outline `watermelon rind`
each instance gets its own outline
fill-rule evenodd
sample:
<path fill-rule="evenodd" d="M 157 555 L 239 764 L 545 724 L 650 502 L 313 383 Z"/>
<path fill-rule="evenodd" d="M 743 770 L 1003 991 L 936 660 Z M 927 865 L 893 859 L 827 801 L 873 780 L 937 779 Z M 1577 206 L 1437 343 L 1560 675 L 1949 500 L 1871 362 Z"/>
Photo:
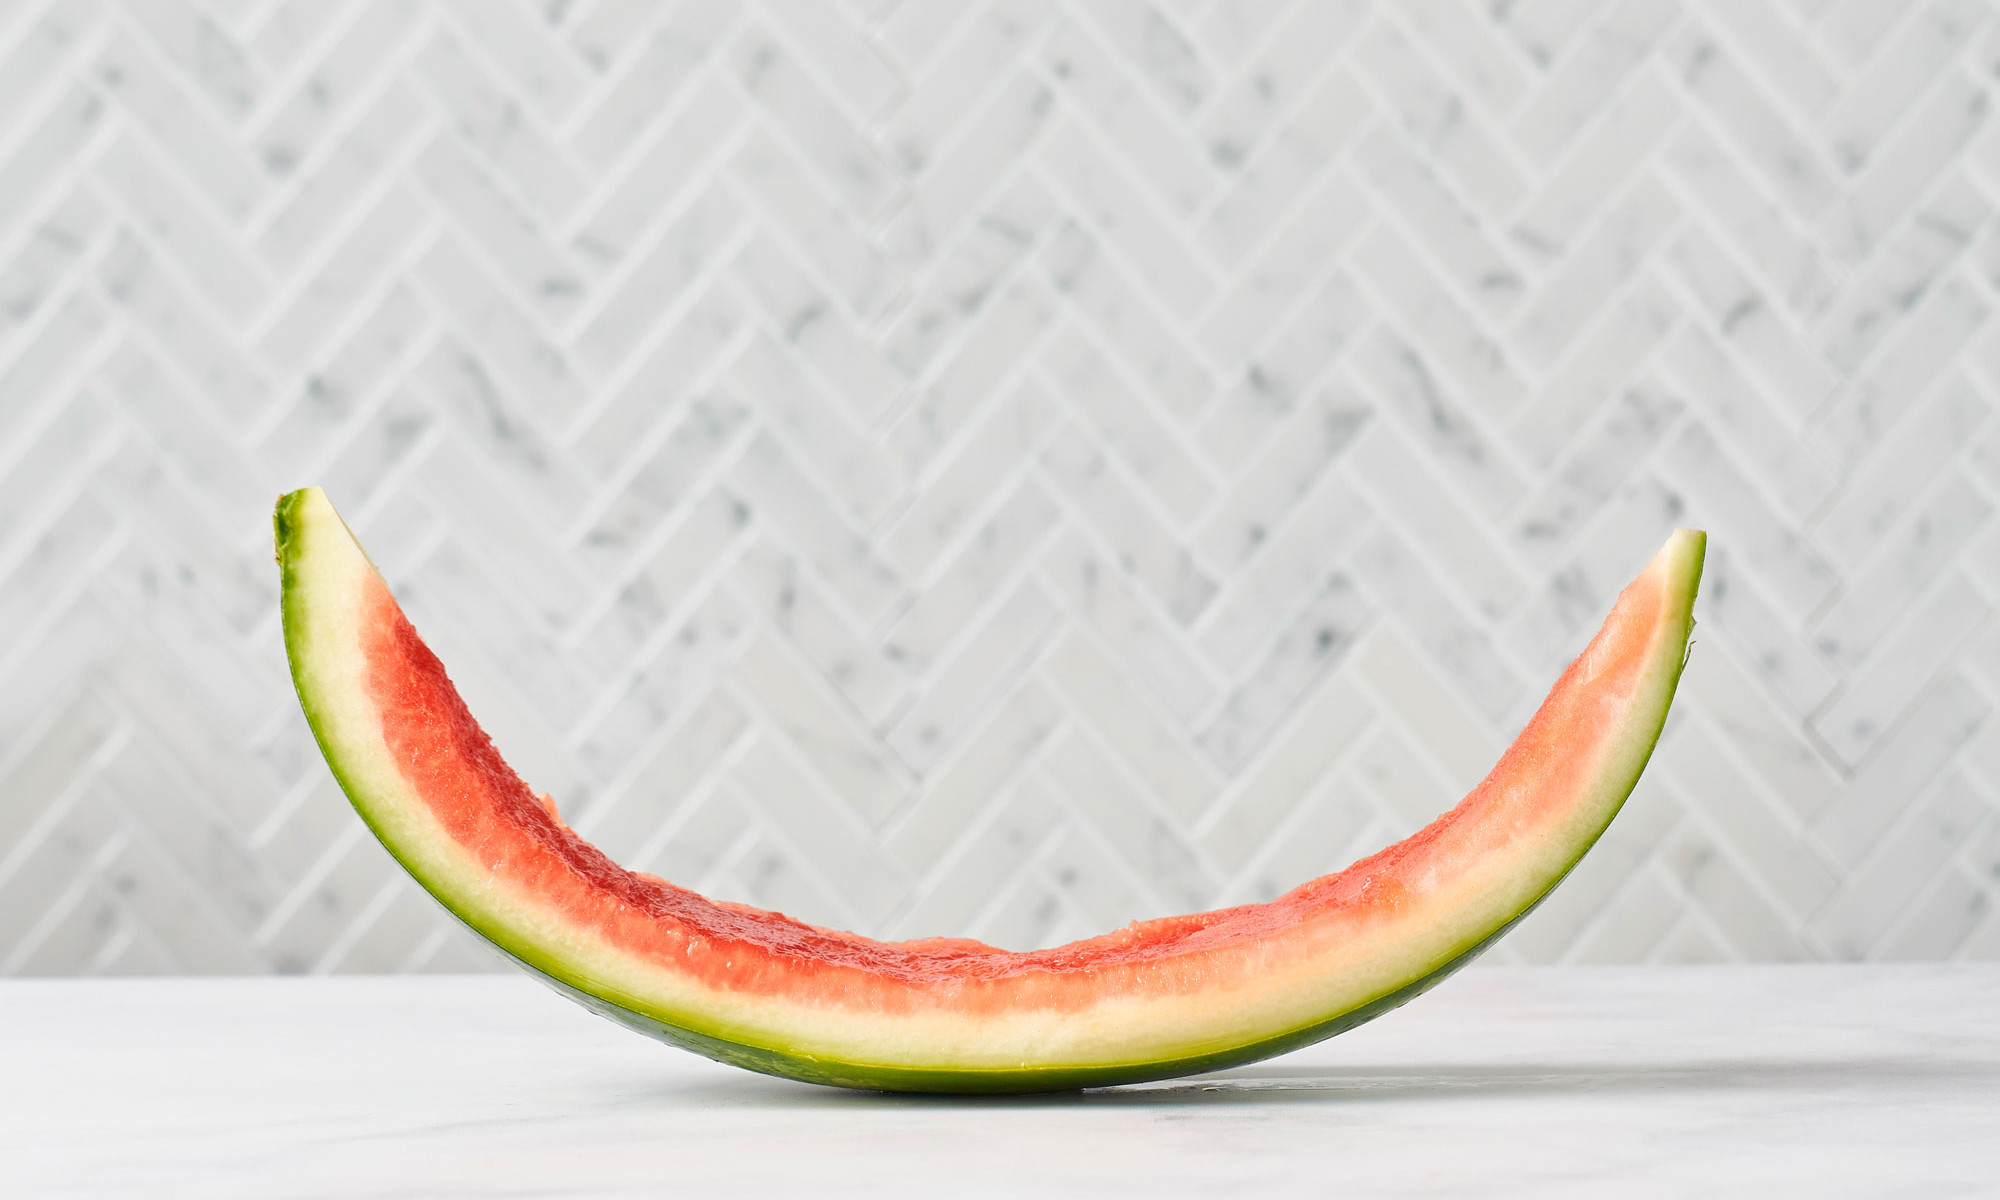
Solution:
<path fill-rule="evenodd" d="M 1550 814 L 1532 837 L 1502 838 L 1489 861 L 1451 865 L 1471 880 L 1424 907 L 1422 899 L 1351 946 L 1283 928 L 1244 950 L 1275 966 L 1268 978 L 1152 994 L 1109 994 L 1077 1014 L 959 1013 L 946 996 L 913 1017 L 794 989 L 776 997 L 718 993 L 664 964 L 601 944 L 451 842 L 389 750 L 363 679 L 362 596 L 387 591 L 372 563 L 324 494 L 309 487 L 281 497 L 274 516 L 287 655 L 301 707 L 332 773 L 362 820 L 409 874 L 452 915 L 511 960 L 567 997 L 621 1024 L 704 1056 L 766 1074 L 845 1087 L 914 1092 L 989 1093 L 1054 1091 L 1175 1077 L 1252 1062 L 1338 1034 L 1421 995 L 1477 956 L 1540 903 L 1588 851 L 1630 794 L 1658 741 L 1686 660 L 1706 542 L 1700 530 L 1677 530 L 1634 585 L 1647 588 L 1646 626 L 1621 635 L 1637 641 L 1629 693 L 1591 734 L 1587 763 L 1537 767 L 1564 790 L 1538 810 Z M 1613 631 L 1608 628 L 1552 691 L 1589 686 L 1598 668 L 1589 658 Z M 1090 978 L 1065 982 L 1090 1002 Z"/>

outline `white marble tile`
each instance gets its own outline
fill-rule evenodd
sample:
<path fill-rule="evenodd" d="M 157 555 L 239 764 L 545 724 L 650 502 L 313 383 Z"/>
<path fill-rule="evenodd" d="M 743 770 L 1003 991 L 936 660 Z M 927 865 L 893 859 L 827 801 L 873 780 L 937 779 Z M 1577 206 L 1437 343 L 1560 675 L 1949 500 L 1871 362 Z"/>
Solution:
<path fill-rule="evenodd" d="M 0 269 L 0 339 L 12 345 L 24 329 L 59 296 L 63 284 L 72 278 L 84 257 L 96 251 L 113 232 L 106 206 L 96 199 L 89 188 L 80 186 L 64 198 L 10 248 Z"/>
<path fill-rule="evenodd" d="M 788 904 L 778 895 L 757 896 L 752 902 L 783 911 L 838 915 L 844 923 L 880 925 L 901 902 L 909 886 L 902 868 L 874 837 L 873 813 L 848 808 L 813 776 L 828 777 L 827 765 L 833 758 L 851 758 L 851 752 L 826 731 L 795 725 L 780 733 L 764 733 L 767 744 L 749 744 L 728 773 L 735 794 L 724 793 L 724 801 L 732 810 L 750 817 L 760 849 L 751 850 L 751 856 L 775 852 L 787 873 L 804 874 L 824 886 L 826 895 L 813 904 Z"/>
<path fill-rule="evenodd" d="M 1138 175 L 1130 194 L 1144 196 L 1183 217 L 1199 211 L 1220 185 L 1211 167 L 1231 158 L 1237 167 L 1248 154 L 1248 139 L 1233 142 L 1226 126 L 1197 133 L 1177 126 L 1121 61 L 1092 22 L 1072 18 L 1054 27 L 1041 49 L 1041 70 L 1055 98 L 1081 118 L 1065 127 L 1072 146 L 1103 145 L 1105 150 L 1085 156 L 1105 159 L 1106 176 Z M 1181 269 L 1199 268 L 1199 260 L 1180 263 Z M 1096 141 L 1085 139 L 1078 129 L 1088 128 Z M 1073 171 L 1077 165 L 1074 149 L 1067 157 Z"/>
<path fill-rule="evenodd" d="M 1167 106 L 1186 113 L 1200 106 L 1214 90 L 1213 75 L 1184 27 L 1151 5 L 1131 0 L 1113 0 L 1105 4 L 1079 10 L 1130 64 L 1130 69 Z"/>
<path fill-rule="evenodd" d="M 1124 378 L 1108 357 L 1072 326 L 1046 344 L 1040 357 L 1040 374 L 1066 406 L 1078 414 L 1154 500 L 1177 522 L 1186 522 L 1207 508 L 1216 487 L 1213 476 L 1173 423 Z"/>
<path fill-rule="evenodd" d="M 1252 155 L 1229 164 L 1224 186 L 1201 223 L 1200 232 L 1211 254 L 1234 259 L 1252 253 L 1316 178 L 1366 124 L 1377 108 L 1348 72 L 1330 72 L 1263 140 Z"/>
<path fill-rule="evenodd" d="M 1834 0 L 1814 16 L 1821 40 L 1838 54 L 1850 68 L 1861 66 L 1884 44 L 1884 40 L 1893 33 L 1898 22 L 1912 12 L 1911 6 L 1888 0 Z"/>
<path fill-rule="evenodd" d="M 1185 724 L 1214 697 L 1214 678 L 1176 631 L 1174 621 L 1098 542 L 1071 525 L 1051 543 L 1038 566 L 1073 616 L 1073 627 L 1092 631 L 1114 649 L 1126 673 Z"/>
<path fill-rule="evenodd" d="M 1553 363 L 1593 315 L 1631 280 L 1636 265 L 1646 260 L 1681 219 L 1679 205 L 1654 176 L 1642 172 L 1597 224 L 1594 230 L 1541 285 L 1514 322 L 1513 341 L 1523 356 L 1545 367 Z"/>
<path fill-rule="evenodd" d="M 1663 458 L 1668 478 L 1686 494 L 1687 516 L 1702 522 L 1727 539 L 1745 556 L 1746 568 L 1756 571 L 1785 607 L 1784 611 L 1796 617 L 1813 610 L 1837 584 L 1834 570 L 1808 538 L 1788 525 L 1759 491 L 1761 472 L 1757 466 L 1736 462 L 1703 426 L 1690 425 L 1679 439 L 1667 447 Z"/>
<path fill-rule="evenodd" d="M 685 405 L 667 408 L 664 435 L 640 452 L 634 465 L 598 502 L 578 538 L 573 561 L 602 578 L 622 578 L 638 553 L 645 553 L 665 525 L 680 522 L 691 508 L 704 517 L 700 530 L 713 530 L 725 521 L 741 526 L 750 520 L 750 512 L 739 496 L 714 486 L 714 479 L 753 434 L 749 408 L 728 392 L 720 391 Z M 710 538 L 705 557 L 685 561 L 687 572 L 658 580 L 676 594 L 692 589 L 701 576 L 727 557 L 722 539 Z M 630 632 L 641 639 L 653 626 L 634 623 Z M 674 541 L 688 535 L 675 533 Z"/>
<path fill-rule="evenodd" d="M 1398 8 L 1403 18 L 1413 24 L 1436 55 L 1450 66 L 1451 72 L 1483 109 L 1498 113 L 1509 112 L 1527 87 L 1527 69 L 1504 42 L 1504 33 L 1495 29 L 1475 10 L 1448 0 L 1415 0 Z"/>
<path fill-rule="evenodd" d="M 1510 438 L 1534 466 L 1546 469 L 1589 422 L 1608 396 L 1627 384 L 1675 324 L 1680 308 L 1654 281 L 1637 286 L 1594 318 L 1572 347 L 1563 366 L 1540 382 L 1534 393 L 1524 399 L 1510 421 Z"/>
<path fill-rule="evenodd" d="M 1038 463 L 1060 495 L 1099 542 L 1111 550 L 1122 572 L 1141 588 L 1177 623 L 1185 626 L 1201 614 L 1215 594 L 1218 586 L 1171 524 L 1158 513 L 1126 474 L 1124 468 L 1085 437 L 1074 436 L 1053 442 Z"/>
<path fill-rule="evenodd" d="M 774 734 L 784 737 L 815 770 L 816 778 L 844 799 L 871 827 L 879 824 L 898 807 L 909 786 L 910 771 L 872 737 L 862 721 L 821 685 L 810 683 L 801 663 L 763 637 L 755 637 L 731 666 L 728 678 L 749 702 L 768 714 L 767 722 Z M 816 807 L 807 795 L 771 797 L 768 802 L 782 807 Z M 759 769 L 754 766 L 737 768 L 745 777 Z"/>
<path fill-rule="evenodd" d="M 1196 428 L 1196 441 L 1210 461 L 1222 469 L 1241 468 L 1246 458 L 1274 441 L 1281 428 L 1316 408 L 1319 402 L 1306 400 L 1316 390 L 1321 396 L 1346 387 L 1330 378 L 1328 368 L 1372 321 L 1369 300 L 1359 285 L 1344 272 L 1331 275 L 1273 330 L 1267 322 L 1259 330 L 1265 339 Z"/>
<path fill-rule="evenodd" d="M 883 652 L 912 672 L 925 673 L 966 631 L 968 620 L 997 603 L 1026 564 L 1033 561 L 1040 546 L 1061 523 L 1061 510 L 1045 485 L 1030 476 L 1011 489 L 965 537 L 933 572 L 926 572 L 923 595 L 902 611 L 882 636 Z"/>
<path fill-rule="evenodd" d="M 967 636 L 925 681 L 923 691 L 888 732 L 885 741 L 897 750 L 903 762 L 922 772 L 935 767 L 1030 670 L 1046 646 L 1061 631 L 1060 610 L 1040 581 L 1029 579 L 1018 583 L 989 611 L 967 621 Z"/>
<path fill-rule="evenodd" d="M 1426 549 L 1490 619 L 1510 611 L 1522 588 L 1521 578 L 1502 552 L 1478 535 L 1479 521 L 1443 477 L 1424 466 L 1415 449 L 1378 423 L 1372 423 L 1353 453 L 1355 478 L 1374 496 L 1389 522 Z"/>
<path fill-rule="evenodd" d="M 1805 30 L 1802 24 L 1790 19 L 1777 0 L 1754 0 L 1748 3 L 1705 1 L 1699 9 L 1753 65 L 1758 75 L 1796 112 L 1813 115 L 1840 94 L 1840 82 L 1834 68 L 1818 54 L 1802 51 L 1800 44 Z M 1884 112 L 1897 106 L 1885 100 L 1878 107 Z M 1868 94 L 1856 91 L 1848 96 Z"/>
<path fill-rule="evenodd" d="M 1059 695 L 1076 711 L 1097 714 L 1094 724 L 1102 739 L 1144 783 L 1149 793 L 1185 822 L 1195 822 L 1211 801 L 1221 779 L 1213 767 L 1196 755 L 1172 722 L 1126 682 L 1117 664 L 1087 637 L 1070 634 L 1051 645 L 1041 665 L 1043 675 L 1054 683 Z"/>
<path fill-rule="evenodd" d="M 1333 386 L 1322 391 L 1281 421 L 1279 434 L 1271 438 L 1248 470 L 1244 471 L 1226 495 L 1218 497 L 1203 520 L 1197 543 L 1207 562 L 1220 572 L 1237 573 L 1261 555 L 1286 526 L 1292 515 L 1322 481 L 1331 478 L 1330 464 L 1353 443 L 1372 417 L 1369 403 L 1345 387 Z"/>
<path fill-rule="evenodd" d="M 1719 640 L 1752 668 L 1762 687 L 1796 714 L 1816 710 L 1840 686 L 1841 680 L 1825 638 L 1816 638 L 1798 626 L 1758 577 L 1756 559 L 1718 546 L 1704 572 L 1706 592 L 1710 601 L 1704 624 L 1720 635 Z M 1846 605 L 1848 597 L 1836 603 Z"/>
<path fill-rule="evenodd" d="M 317 57 L 303 77 L 285 79 L 287 97 L 271 112 L 258 118 L 254 145 L 257 159 L 268 173 L 280 179 L 293 175 L 308 158 L 313 157 L 353 109 L 380 83 L 379 65 L 384 58 L 397 52 L 420 14 L 414 0 L 374 0 L 339 31 L 330 50 Z"/>
<path fill-rule="evenodd" d="M 1956 274 L 1924 297 L 1895 336 L 1854 381 L 1843 386 L 1817 420 L 1811 442 L 1825 460 L 1851 470 L 1892 433 L 1904 416 L 1918 406 L 1910 402 L 1938 381 L 1946 365 L 1965 350 L 1990 311 L 1989 301 L 1974 287 Z"/>
<path fill-rule="evenodd" d="M 1908 605 L 1956 558 L 1969 535 L 1985 523 L 1992 506 L 1961 473 L 1946 474 L 1937 487 L 1890 535 L 1881 555 L 1854 574 L 1840 599 L 1818 622 L 1814 637 L 1822 652 L 1847 667 L 1853 667 L 1892 624 L 1902 619 Z"/>
<path fill-rule="evenodd" d="M 618 142 L 628 165 L 608 170 L 604 181 L 593 194 L 587 215 L 573 233 L 573 245 L 580 267 L 601 272 L 613 271 L 639 250 L 649 228 L 677 206 L 676 200 L 714 180 L 713 167 L 696 176 L 689 173 L 690 163 L 712 163 L 715 157 L 738 142 L 732 134 L 745 111 L 745 103 L 729 85 L 711 77 L 694 84 L 688 99 L 659 116 L 650 106 L 640 110 L 646 124 Z M 633 72 L 642 75 L 648 63 Z"/>
<path fill-rule="evenodd" d="M 969 854 L 972 846 L 959 840 L 958 831 L 968 825 L 980 825 L 982 816 L 1015 791 L 1018 778 L 1031 767 L 1065 721 L 1063 710 L 1043 684 L 1033 680 L 1010 692 L 981 730 L 956 748 L 951 760 L 925 778 L 926 788 L 899 812 L 885 834 L 886 843 L 901 859 L 922 873 L 957 848 Z M 1047 829 L 1047 825 L 1035 821 L 1034 789 L 1029 788 L 1020 819 Z"/>
<path fill-rule="evenodd" d="M 976 318 L 944 365 L 919 386 L 914 399 L 892 419 L 887 439 L 900 455 L 912 475 L 922 474 L 929 465 L 959 449 L 994 394 L 1006 395 L 1023 384 L 1022 373 L 1030 349 L 1045 335 L 1055 317 L 1055 299 L 1049 287 L 1031 274 L 1018 277 Z"/>
<path fill-rule="evenodd" d="M 404 168 L 404 156 L 421 140 L 431 123 L 417 117 L 424 113 L 423 102 L 409 80 L 394 77 L 373 94 L 364 109 L 328 136 L 311 158 L 288 169 L 293 179 L 246 241 L 260 259 L 278 271 L 295 269 L 317 252 L 342 225 L 351 209 Z"/>
<path fill-rule="evenodd" d="M 0 13 L 0 628 L 0 827 L 0 971 L 415 970 L 482 961 L 355 831 L 286 687 L 267 537 L 272 495 L 314 481 L 332 489 L 511 759 L 639 867 L 867 931 L 1061 938 L 1162 909 L 1263 898 L 1389 838 L 1477 781 L 1659 537 L 1683 523 L 1712 533 L 1694 657 L 1652 772 L 1597 856 L 1499 953 L 1519 962 L 2000 955 L 1988 825 L 1966 820 L 1951 853 L 1921 842 L 1944 788 L 1990 807 L 2000 788 L 1992 602 L 1998 597 L 2000 138 L 1991 118 L 2000 22 L 1973 0 L 1526 0 L 1511 4 L 1166 0 L 843 0 L 818 6 L 403 0 L 122 4 L 75 1 Z"/>
<path fill-rule="evenodd" d="M 1721 230 L 1790 311 L 1808 315 L 1817 314 L 1834 299 L 1839 286 L 1832 270 L 1805 226 L 1786 206 L 1764 191 L 1723 141 L 1697 124 L 1688 123 L 1673 139 L 1664 153 L 1672 178 L 1696 200 L 1705 216 Z"/>
<path fill-rule="evenodd" d="M 1715 135 L 1735 148 L 1775 197 L 1802 219 L 1817 219 L 1837 198 L 1837 188 L 1825 157 L 1766 95 L 1735 54 L 1699 22 L 1690 22 L 1670 37 L 1665 64 L 1700 105 L 1698 109 Z"/>
<path fill-rule="evenodd" d="M 1301 498 L 1290 514 L 1244 549 L 1251 556 L 1197 625 L 1198 640 L 1209 661 L 1224 669 L 1246 661 L 1267 644 L 1319 586 L 1347 550 L 1374 527 L 1365 499 L 1336 475 L 1323 475 Z"/>
<path fill-rule="evenodd" d="M 1115 861 L 1139 888 L 1141 894 L 1125 897 L 1122 914 L 1105 913 L 1105 928 L 1131 921 L 1151 907 L 1171 911 L 1214 889 L 1218 880 L 1189 837 L 1170 821 L 1167 811 L 1090 735 L 1074 728 L 1060 736 L 1044 755 L 1040 770 L 1074 822 L 1087 824 L 1113 852 L 1101 858 Z"/>
<path fill-rule="evenodd" d="M 798 451 L 827 495 L 865 524 L 872 525 L 897 503 L 904 489 L 903 473 L 894 457 L 864 432 L 816 382 L 816 376 L 772 337 L 753 337 L 740 351 L 726 376 L 727 387 L 753 407 L 766 428 Z"/>
<path fill-rule="evenodd" d="M 902 598 L 903 585 L 872 544 L 852 528 L 846 515 L 820 502 L 813 481 L 768 432 L 759 434 L 737 461 L 731 474 L 760 517 L 787 531 L 849 611 L 866 626 L 878 621 Z"/>
<path fill-rule="evenodd" d="M 1105 345 L 1117 355 L 1142 384 L 1176 414 L 1184 418 L 1199 410 L 1210 398 L 1215 387 L 1213 376 L 1152 302 L 1120 268 L 1088 230 L 1071 219 L 1057 226 L 1040 258 L 1050 286 L 1067 311 L 1081 314 L 1094 325 Z"/>
<path fill-rule="evenodd" d="M 1380 610 L 1405 625 L 1449 683 L 1489 720 L 1503 721 L 1519 699 L 1522 684 L 1477 618 L 1454 601 L 1451 589 L 1396 537 L 1380 529 L 1352 555 L 1352 566 L 1358 580 L 1375 598 Z"/>
<path fill-rule="evenodd" d="M 653 44 L 658 22 L 669 13 L 641 0 L 606 0 L 590 5 L 576 5 L 564 0 L 545 0 L 544 9 L 552 25 L 566 25 L 563 36 L 584 66 L 602 75 L 613 73 L 622 65 L 628 65 Z M 721 5 L 711 4 L 704 6 L 712 12 Z"/>
<path fill-rule="evenodd" d="M 601 389 L 582 421 L 582 430 L 569 441 L 578 460 L 609 480 L 621 480 L 635 459 L 649 451 L 661 431 L 681 419 L 687 401 L 714 390 L 716 377 L 746 339 L 750 327 L 745 307 L 718 287 L 711 287 L 687 304 L 674 328 L 655 338 L 643 358 L 625 372 L 615 388 Z M 709 402 L 720 411 L 741 408 L 740 400 L 711 397 Z"/>
<path fill-rule="evenodd" d="M 1535 97 L 1512 124 L 1512 140 L 1529 159 L 1543 165 L 1595 118 L 1605 104 L 1646 59 L 1655 42 L 1681 17 L 1680 6 L 1667 0 L 1624 0 L 1608 7 L 1570 6 L 1587 20 L 1574 47 L 1564 50 Z"/>
<path fill-rule="evenodd" d="M 1736 358 L 1747 363 L 1794 419 L 1817 409 L 1836 381 L 1784 314 L 1768 307 L 1756 282 L 1741 271 L 1721 244 L 1698 228 L 1689 228 L 1673 241 L 1668 254 L 1679 282 L 1708 319 L 1707 328 Z"/>
<path fill-rule="evenodd" d="M 560 123 L 576 108 L 588 86 L 588 70 L 552 36 L 551 32 L 527 6 L 514 6 L 500 12 L 489 12 L 475 0 L 446 0 L 438 6 L 438 17 L 451 22 L 505 78 L 510 91 L 522 97 L 526 103 Z"/>
<path fill-rule="evenodd" d="M 1950 771 L 1950 759 L 1982 725 L 1991 704 L 1957 669 L 1944 673 L 1916 702 L 1819 815 L 1812 832 L 1815 841 L 1843 866 L 1851 870 L 1881 845 L 1882 836 L 1914 809 L 1913 797 L 1921 794 L 1941 772 Z"/>
<path fill-rule="evenodd" d="M 1870 902 L 1862 903 L 1860 891 L 1846 892 L 1816 914 L 1808 929 L 1835 957 L 1852 960 L 1871 957 L 1889 928 L 1945 865 L 1947 859 L 1993 821 L 1990 809 L 1961 773 L 1948 771 L 1914 803 L 1892 828 L 1886 830 L 1855 872 L 1855 877 L 1869 881 Z"/>
<path fill-rule="evenodd" d="M 1641 165 L 1682 115 L 1669 86 L 1655 73 L 1641 74 L 1566 152 L 1561 164 L 1548 176 L 1509 232 L 1514 243 L 1545 260 L 1559 257 L 1586 228 L 1604 196 Z"/>
<path fill-rule="evenodd" d="M 1406 350 L 1389 356 L 1420 364 L 1421 374 L 1430 374 L 1433 362 L 1449 377 L 1477 410 L 1498 415 L 1510 411 L 1523 391 L 1507 350 L 1487 326 L 1434 277 L 1423 256 L 1408 239 L 1382 228 L 1359 247 L 1355 257 L 1378 302 L 1397 318 L 1408 339 L 1425 351 L 1420 358 Z"/>
<path fill-rule="evenodd" d="M 861 323 L 844 312 L 813 274 L 768 236 L 749 239 L 726 270 L 759 304 L 768 323 L 784 346 L 799 359 L 802 368 L 841 401 L 849 417 L 863 424 L 871 423 L 906 399 L 906 381 L 886 354 L 861 332 Z"/>
<path fill-rule="evenodd" d="M 1898 128 L 1893 141 L 1874 152 L 1824 223 L 1824 241 L 1831 256 L 1851 263 L 1860 260 L 1876 248 L 1929 183 L 1951 163 L 1984 125 L 1990 104 L 1987 93 L 1955 71 L 1949 69 Z"/>
<path fill-rule="evenodd" d="M 1504 121 L 1505 113 L 1487 114 L 1463 101 L 1454 82 L 1440 75 L 1408 35 L 1385 22 L 1372 31 L 1356 56 L 1356 65 L 1382 93 L 1397 127 L 1477 206 L 1494 213 L 1509 209 L 1529 185 L 1513 154 L 1492 126 Z"/>
<path fill-rule="evenodd" d="M 586 191 L 581 177 L 546 126 L 546 119 L 518 102 L 510 90 L 511 80 L 500 77 L 466 45 L 463 36 L 443 27 L 434 28 L 411 63 L 414 80 L 423 87 L 473 153 L 486 158 L 544 220 L 556 221 L 569 215 Z"/>
<path fill-rule="evenodd" d="M 1372 202 L 1356 177 L 1337 170 L 1315 186 L 1255 260 L 1239 269 L 1235 278 L 1215 296 L 1199 333 L 1206 351 L 1220 361 L 1239 361 L 1272 336 L 1274 324 L 1281 322 L 1322 279 L 1339 279 L 1327 269 L 1341 249 L 1367 228 Z"/>

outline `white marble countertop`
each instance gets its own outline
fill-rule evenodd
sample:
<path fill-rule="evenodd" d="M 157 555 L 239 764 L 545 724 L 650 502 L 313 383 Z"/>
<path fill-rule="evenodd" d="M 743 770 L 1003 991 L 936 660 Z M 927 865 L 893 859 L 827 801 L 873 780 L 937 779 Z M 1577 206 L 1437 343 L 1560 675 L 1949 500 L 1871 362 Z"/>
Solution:
<path fill-rule="evenodd" d="M 2000 966 L 1566 969 L 1476 969 L 1376 1024 L 1278 1060 L 1199 1079 L 1062 1096 L 980 1100 L 883 1096 L 814 1088 L 728 1069 L 629 1034 L 516 977 L 0 981 L 0 1195 L 169 1197 L 626 1196 L 739 1192 L 889 1195 L 991 1193 L 1629 1196 L 1694 1194 L 1943 1196 L 2000 1194 Z"/>

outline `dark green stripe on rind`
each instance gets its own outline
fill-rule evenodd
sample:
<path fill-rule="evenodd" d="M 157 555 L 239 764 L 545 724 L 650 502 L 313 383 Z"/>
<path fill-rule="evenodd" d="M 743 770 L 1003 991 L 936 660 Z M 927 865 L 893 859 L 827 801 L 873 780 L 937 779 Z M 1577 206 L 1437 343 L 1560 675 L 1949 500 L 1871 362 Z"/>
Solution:
<path fill-rule="evenodd" d="M 273 517 L 283 584 L 282 606 L 289 662 L 303 710 L 332 772 L 362 819 L 401 865 L 452 915 L 518 965 L 574 1001 L 629 1028 L 721 1062 L 768 1074 L 814 1083 L 884 1091 L 985 1094 L 1048 1092 L 1162 1079 L 1242 1065 L 1308 1045 L 1364 1023 L 1424 993 L 1474 959 L 1534 909 L 1582 858 L 1624 801 L 1656 744 L 1686 659 L 1675 656 L 1666 701 L 1646 742 L 1646 751 L 1605 820 L 1576 851 L 1559 876 L 1532 903 L 1485 936 L 1422 975 L 1376 998 L 1279 1036 L 1193 1055 L 1141 1062 L 1004 1069 L 890 1066 L 829 1060 L 778 1048 L 745 1044 L 667 1020 L 592 990 L 592 980 L 570 977 L 559 963 L 541 963 L 535 949 L 519 944 L 494 914 L 462 910 L 450 897 L 435 890 L 371 815 L 369 801 L 332 751 L 321 711 L 310 694 L 304 609 L 310 598 L 300 583 L 299 561 L 310 533 L 301 511 L 307 493 L 298 491 L 282 496 Z M 1699 580 L 1703 544 L 1698 541 L 1686 599 L 1690 605 Z"/>

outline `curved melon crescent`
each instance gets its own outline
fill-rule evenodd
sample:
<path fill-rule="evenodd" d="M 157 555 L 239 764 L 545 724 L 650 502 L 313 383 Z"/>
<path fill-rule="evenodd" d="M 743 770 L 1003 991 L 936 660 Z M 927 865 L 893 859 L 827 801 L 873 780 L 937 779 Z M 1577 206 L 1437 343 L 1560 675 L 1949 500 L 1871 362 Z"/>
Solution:
<path fill-rule="evenodd" d="M 1622 595 L 1604 625 L 1486 779 L 1461 804 L 1403 842 L 1268 903 L 1156 920 L 1058 948 L 1016 954 L 956 938 L 884 943 L 701 896 L 615 864 L 579 837 L 501 759 L 330 503 L 316 488 L 283 496 L 275 517 L 286 645 L 299 698 L 328 763 L 363 820 L 416 880 L 478 934 L 574 999 L 630 1027 L 727 1063 L 800 1080 L 865 1088 L 946 1092 L 1042 1091 L 1169 1077 L 1255 1060 L 1341 1032 L 1409 1000 L 1471 959 L 1546 896 L 1595 841 L 1633 788 L 1658 738 L 1683 666 L 1706 540 L 1700 531 L 1679 530 Z"/>

